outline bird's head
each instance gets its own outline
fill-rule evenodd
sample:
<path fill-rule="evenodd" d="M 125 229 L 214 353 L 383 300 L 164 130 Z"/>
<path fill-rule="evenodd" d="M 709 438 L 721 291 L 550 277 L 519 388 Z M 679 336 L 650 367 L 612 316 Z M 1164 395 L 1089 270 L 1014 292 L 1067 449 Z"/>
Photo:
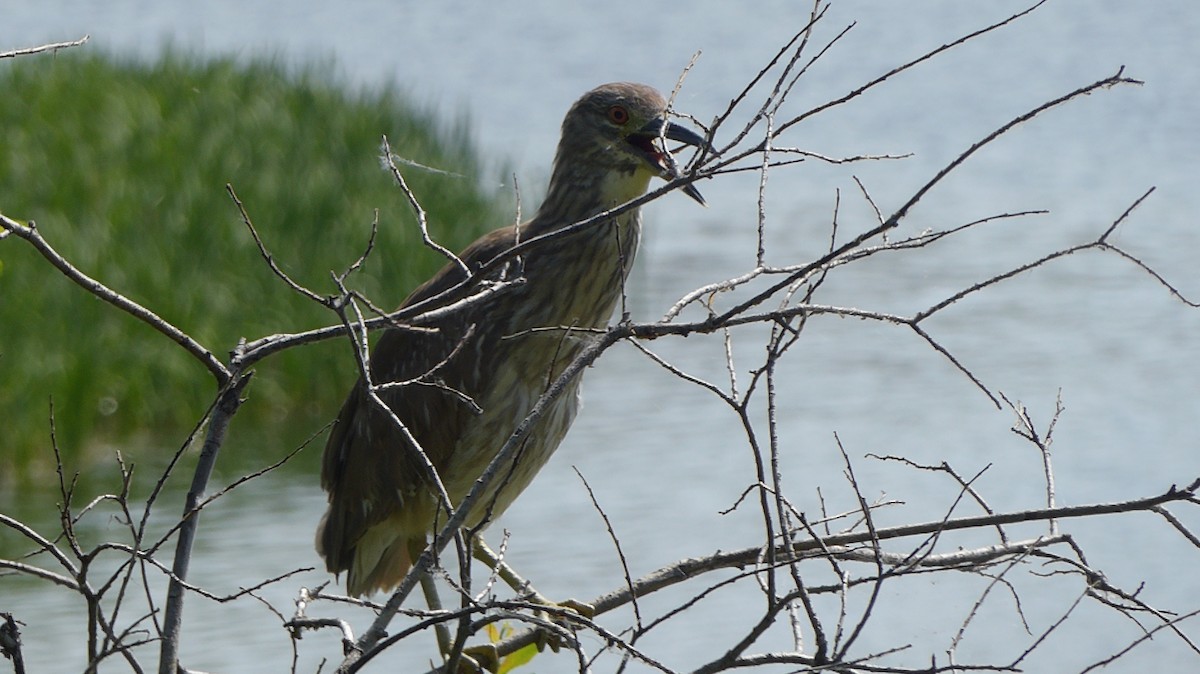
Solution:
<path fill-rule="evenodd" d="M 666 119 L 667 102 L 658 91 L 647 85 L 632 83 L 612 83 L 603 85 L 583 95 L 571 108 L 564 119 L 557 163 L 566 162 L 590 164 L 607 172 L 606 180 L 622 202 L 645 193 L 651 177 L 673 180 L 681 176 L 674 159 L 663 144 L 665 139 L 696 146 L 706 146 L 704 138 L 689 129 Z M 680 188 L 699 203 L 705 203 L 698 190 L 692 184 Z"/>

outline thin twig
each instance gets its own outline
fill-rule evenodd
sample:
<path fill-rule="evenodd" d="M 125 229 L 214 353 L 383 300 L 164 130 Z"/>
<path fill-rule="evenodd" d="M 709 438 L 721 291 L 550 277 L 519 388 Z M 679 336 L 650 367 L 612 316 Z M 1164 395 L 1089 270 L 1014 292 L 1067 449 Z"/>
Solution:
<path fill-rule="evenodd" d="M 216 358 L 210 350 L 203 346 L 186 333 L 147 308 L 122 295 L 81 271 L 55 250 L 36 228 L 36 224 L 32 221 L 25 225 L 0 214 L 0 228 L 12 233 L 28 242 L 65 276 L 91 294 L 111 304 L 120 310 L 145 323 L 183 348 L 206 368 L 216 379 L 219 387 L 224 387 L 232 375 L 227 367 Z"/>
<path fill-rule="evenodd" d="M 12 58 L 46 52 L 56 52 L 59 50 L 83 45 L 90 39 L 90 35 L 85 34 L 82 38 L 72 41 L 45 44 L 40 46 L 18 49 L 4 52 L 0 52 L 0 58 Z"/>
<path fill-rule="evenodd" d="M 471 270 L 454 252 L 438 243 L 429 235 L 427 214 L 410 188 L 396 164 L 397 157 L 393 154 L 388 138 L 384 135 L 381 142 L 384 155 L 384 160 L 394 179 L 405 195 L 416 216 L 422 240 L 426 245 L 442 255 L 458 267 L 464 276 L 470 276 Z"/>

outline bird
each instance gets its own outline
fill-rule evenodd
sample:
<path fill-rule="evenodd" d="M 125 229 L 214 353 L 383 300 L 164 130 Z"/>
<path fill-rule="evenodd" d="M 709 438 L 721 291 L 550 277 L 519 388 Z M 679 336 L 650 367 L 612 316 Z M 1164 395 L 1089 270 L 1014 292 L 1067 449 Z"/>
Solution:
<path fill-rule="evenodd" d="M 483 282 L 516 278 L 511 287 L 425 323 L 417 330 L 397 325 L 384 330 L 369 358 L 370 382 L 361 376 L 348 395 L 328 438 L 322 460 L 321 481 L 329 505 L 317 528 L 316 547 L 331 574 L 345 573 L 348 595 L 361 596 L 392 590 L 402 581 L 446 514 L 411 443 L 415 441 L 434 467 L 452 504 L 460 502 L 551 383 L 609 321 L 620 298 L 638 246 L 642 218 L 637 207 L 558 236 L 546 236 L 645 195 L 652 179 L 674 180 L 682 175 L 663 140 L 710 148 L 703 136 L 667 118 L 667 101 L 655 88 L 643 84 L 619 82 L 602 85 L 580 96 L 565 115 L 545 197 L 532 219 L 493 230 L 473 243 L 406 298 L 400 308 L 437 299 L 522 241 L 528 246 L 505 265 L 493 264 Z M 509 465 L 467 515 L 465 528 L 473 530 L 500 516 L 548 460 L 562 440 L 580 407 L 578 376 L 549 407 Z M 370 398 L 369 384 L 398 383 L 375 390 L 396 418 Z M 679 188 L 702 206 L 706 202 L 690 181 Z"/>

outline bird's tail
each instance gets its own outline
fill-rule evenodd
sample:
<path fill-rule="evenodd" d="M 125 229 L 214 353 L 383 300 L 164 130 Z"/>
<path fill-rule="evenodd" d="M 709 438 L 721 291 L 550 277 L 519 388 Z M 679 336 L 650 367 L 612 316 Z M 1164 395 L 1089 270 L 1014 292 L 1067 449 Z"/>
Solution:
<path fill-rule="evenodd" d="M 359 597 L 378 592 L 386 592 L 393 589 L 400 583 L 411 568 L 415 558 L 423 549 L 426 542 L 424 537 L 414 538 L 405 534 L 398 522 L 388 519 L 371 526 L 355 541 L 351 542 L 342 540 L 337 526 L 332 526 L 329 520 L 332 508 L 322 519 L 317 531 L 316 546 L 318 553 L 325 559 L 327 568 L 333 574 L 347 573 L 347 593 L 351 596 Z"/>

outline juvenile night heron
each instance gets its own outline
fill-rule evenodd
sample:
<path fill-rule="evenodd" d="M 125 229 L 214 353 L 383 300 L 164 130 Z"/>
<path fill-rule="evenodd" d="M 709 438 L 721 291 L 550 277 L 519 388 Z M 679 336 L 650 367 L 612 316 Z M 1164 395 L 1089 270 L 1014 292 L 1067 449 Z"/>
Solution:
<path fill-rule="evenodd" d="M 592 330 L 603 327 L 611 316 L 634 258 L 639 238 L 640 213 L 635 209 L 575 232 L 537 243 L 508 265 L 508 276 L 522 279 L 516 286 L 427 326 L 437 330 L 387 329 L 369 359 L 373 383 L 406 382 L 378 393 L 424 450 L 454 504 L 459 503 L 548 386 L 583 349 Z M 413 450 L 390 416 L 370 400 L 362 378 L 346 399 L 325 448 L 321 481 L 330 505 L 317 530 L 316 545 L 331 573 L 347 572 L 347 592 L 355 596 L 393 589 L 402 580 L 438 522 L 446 519 Z M 655 89 L 641 84 L 617 83 L 600 86 L 581 97 L 565 115 L 546 199 L 534 217 L 521 225 L 498 228 L 467 247 L 459 258 L 474 271 L 515 244 L 568 226 L 645 194 L 652 178 L 674 179 L 680 175 L 661 138 L 702 146 L 701 136 L 666 119 L 666 101 Z M 514 465 L 500 475 L 466 520 L 470 528 L 499 516 L 534 477 L 562 440 L 579 407 L 577 377 L 527 437 Z M 465 273 L 452 262 L 410 294 L 403 307 L 428 299 L 463 281 Z M 702 196 L 689 183 L 682 190 L 703 205 Z"/>

